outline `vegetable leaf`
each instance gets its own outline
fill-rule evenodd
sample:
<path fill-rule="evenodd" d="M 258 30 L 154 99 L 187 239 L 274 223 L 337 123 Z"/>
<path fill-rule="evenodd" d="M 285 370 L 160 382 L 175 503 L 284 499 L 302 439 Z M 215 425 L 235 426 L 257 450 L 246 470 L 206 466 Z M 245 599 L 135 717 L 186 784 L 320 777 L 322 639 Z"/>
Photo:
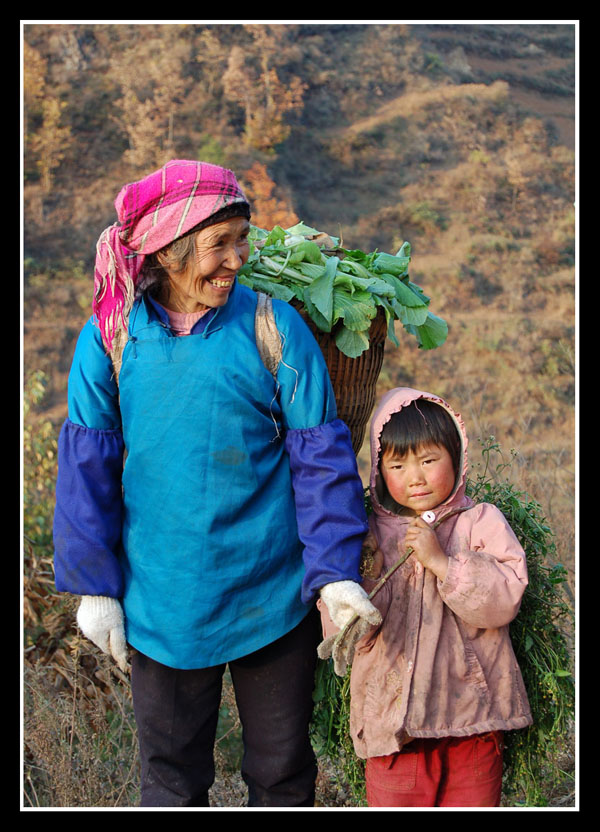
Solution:
<path fill-rule="evenodd" d="M 425 302 L 423 298 L 418 295 L 408 286 L 404 282 L 393 275 L 384 272 L 381 276 L 382 280 L 394 288 L 396 299 L 404 306 L 416 307 L 421 306 L 425 306 Z"/>
<path fill-rule="evenodd" d="M 442 345 L 446 340 L 448 332 L 448 327 L 446 322 L 442 319 L 428 311 L 428 316 L 425 324 L 414 327 L 410 325 L 406 326 L 407 330 L 412 332 L 416 335 L 419 342 L 419 347 L 426 350 L 435 348 Z"/>
<path fill-rule="evenodd" d="M 301 235 L 305 237 L 317 236 L 320 232 L 318 230 L 299 222 L 299 223 L 285 230 L 288 235 Z"/>
<path fill-rule="evenodd" d="M 276 225 L 269 233 L 266 238 L 264 245 L 269 246 L 278 243 L 282 243 L 285 239 L 286 233 L 280 226 Z"/>
<path fill-rule="evenodd" d="M 288 286 L 255 274 L 251 278 L 238 274 L 238 278 L 239 282 L 255 290 L 258 290 L 268 294 L 272 297 L 278 299 L 288 302 L 296 297 L 296 293 Z"/>
<path fill-rule="evenodd" d="M 306 300 L 307 296 L 331 327 L 333 316 L 333 285 L 339 258 L 335 257 L 327 258 L 327 263 L 320 277 L 316 278 L 309 287 L 306 288 L 304 295 Z"/>
<path fill-rule="evenodd" d="M 410 261 L 410 257 L 406 256 L 400 257 L 385 253 L 380 253 L 375 258 L 372 265 L 372 269 L 377 273 L 388 273 L 396 276 L 400 276 L 406 274 Z"/>
<path fill-rule="evenodd" d="M 309 316 L 317 327 L 322 331 L 327 333 L 331 332 L 332 323 L 324 317 L 320 311 L 316 308 L 311 299 L 308 290 L 304 292 L 303 302 Z"/>
<path fill-rule="evenodd" d="M 397 316 L 403 325 L 408 325 L 419 326 L 424 325 L 428 317 L 429 312 L 426 306 L 413 307 L 405 306 L 395 300 L 392 302 L 392 306 Z"/>
<path fill-rule="evenodd" d="M 335 339 L 337 348 L 346 355 L 352 358 L 356 358 L 363 352 L 369 348 L 369 344 L 368 331 L 356 332 L 349 330 L 346 326 L 342 326 L 336 335 Z"/>
<path fill-rule="evenodd" d="M 410 258 L 411 254 L 411 246 L 409 242 L 405 241 L 402 245 L 398 252 L 396 253 L 396 257 L 406 257 Z"/>
<path fill-rule="evenodd" d="M 389 301 L 385 298 L 377 298 L 376 301 L 378 305 L 382 306 L 385 312 L 387 325 L 387 336 L 397 348 L 399 346 L 399 342 L 395 333 L 395 328 L 394 323 L 396 316 L 393 309 L 391 307 Z"/>
<path fill-rule="evenodd" d="M 294 246 L 293 251 L 290 257 L 290 263 L 294 264 L 304 261 L 318 265 L 322 264 L 324 255 L 322 254 L 321 250 L 317 244 L 309 240 L 304 240 L 304 241 Z"/>
<path fill-rule="evenodd" d="M 369 329 L 372 319 L 376 317 L 377 311 L 371 295 L 367 292 L 355 293 L 353 297 L 344 292 L 334 289 L 333 295 L 334 305 L 334 320 L 343 319 L 345 327 L 350 330 L 356 332 L 364 331 Z M 360 293 L 361 297 L 357 297 Z"/>

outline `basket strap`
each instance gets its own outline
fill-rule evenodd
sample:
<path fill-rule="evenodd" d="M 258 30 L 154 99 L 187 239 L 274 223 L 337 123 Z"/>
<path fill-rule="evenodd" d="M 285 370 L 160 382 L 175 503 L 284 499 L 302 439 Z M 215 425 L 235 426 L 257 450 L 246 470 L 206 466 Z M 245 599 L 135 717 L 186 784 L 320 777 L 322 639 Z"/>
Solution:
<path fill-rule="evenodd" d="M 262 361 L 271 374 L 275 377 L 282 359 L 282 346 L 281 337 L 275 321 L 272 306 L 272 298 L 265 293 L 257 292 L 258 298 L 255 317 L 255 328 L 257 345 Z"/>
<path fill-rule="evenodd" d="M 109 352 L 109 354 L 113 367 L 113 372 L 115 381 L 118 388 L 119 382 L 119 376 L 121 368 L 123 351 L 128 339 L 127 328 L 119 324 L 115 332 L 113 339 L 112 347 Z"/>

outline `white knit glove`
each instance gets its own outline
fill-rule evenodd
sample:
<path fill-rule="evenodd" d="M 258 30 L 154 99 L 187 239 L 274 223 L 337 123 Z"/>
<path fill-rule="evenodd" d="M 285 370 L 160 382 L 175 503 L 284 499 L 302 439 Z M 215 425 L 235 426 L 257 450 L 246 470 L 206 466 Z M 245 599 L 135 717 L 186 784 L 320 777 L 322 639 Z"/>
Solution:
<path fill-rule="evenodd" d="M 112 597 L 98 596 L 82 596 L 80 605 L 77 612 L 77 622 L 84 635 L 105 653 L 112 656 L 120 669 L 124 672 L 128 671 L 127 658 L 127 647 L 125 635 L 123 610 L 119 601 Z"/>
<path fill-rule="evenodd" d="M 382 622 L 381 612 L 369 601 L 366 591 L 357 583 L 350 580 L 345 580 L 328 584 L 321 588 L 320 595 L 326 606 L 333 623 L 342 630 L 355 614 L 374 626 Z"/>

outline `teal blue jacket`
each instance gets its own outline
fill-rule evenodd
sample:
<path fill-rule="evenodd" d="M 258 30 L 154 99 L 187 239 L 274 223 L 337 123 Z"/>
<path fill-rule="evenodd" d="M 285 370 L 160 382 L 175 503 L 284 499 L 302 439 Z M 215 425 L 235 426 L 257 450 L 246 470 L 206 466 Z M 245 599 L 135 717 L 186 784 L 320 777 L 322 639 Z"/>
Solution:
<path fill-rule="evenodd" d="M 337 416 L 334 397 L 323 355 L 304 321 L 289 304 L 274 301 L 274 316 L 283 340 L 283 358 L 275 380 L 265 367 L 256 347 L 254 320 L 257 295 L 237 282 L 226 305 L 204 316 L 188 337 L 175 337 L 159 309 L 146 295 L 136 301 L 131 314 L 118 389 L 94 319 L 89 320 L 79 337 L 69 379 L 69 415 L 61 431 L 54 531 L 56 588 L 77 594 L 108 595 L 122 599 L 129 644 L 165 665 L 186 669 L 213 665 L 248 654 L 288 632 L 307 614 L 321 586 L 333 580 L 357 579 L 361 545 L 367 527 L 360 480 L 347 426 Z"/>

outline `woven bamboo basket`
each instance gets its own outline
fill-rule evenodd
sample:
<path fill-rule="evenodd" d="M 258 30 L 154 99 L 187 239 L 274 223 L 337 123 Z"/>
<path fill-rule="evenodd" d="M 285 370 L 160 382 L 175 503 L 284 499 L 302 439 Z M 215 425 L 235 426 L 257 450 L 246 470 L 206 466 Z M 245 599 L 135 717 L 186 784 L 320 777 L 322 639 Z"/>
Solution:
<path fill-rule="evenodd" d="M 383 362 L 385 342 L 387 335 L 387 325 L 384 311 L 380 309 L 369 330 L 369 348 L 356 358 L 351 358 L 342 353 L 335 344 L 336 327 L 329 334 L 319 330 L 306 313 L 302 306 L 294 304 L 311 330 L 321 349 L 327 364 L 337 404 L 338 415 L 350 428 L 354 453 L 358 454 L 362 446 L 366 430 L 376 399 L 376 386 Z"/>

